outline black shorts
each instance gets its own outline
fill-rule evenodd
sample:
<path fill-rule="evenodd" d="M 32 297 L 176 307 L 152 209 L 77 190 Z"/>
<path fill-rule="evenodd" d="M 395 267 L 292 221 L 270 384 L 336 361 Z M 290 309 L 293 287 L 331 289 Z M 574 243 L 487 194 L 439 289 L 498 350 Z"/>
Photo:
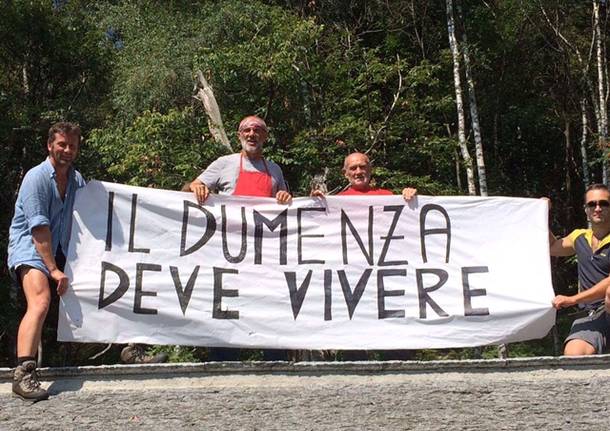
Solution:
<path fill-rule="evenodd" d="M 9 268 L 9 273 L 13 282 L 14 288 L 18 289 L 22 289 L 21 276 L 21 271 L 29 268 L 38 269 L 30 265 L 24 264 L 17 266 L 17 268 L 13 267 Z M 63 272 L 65 267 L 66 258 L 62 251 L 61 247 L 58 247 L 57 253 L 55 256 L 55 261 L 57 266 L 59 270 Z M 51 284 L 54 284 L 53 280 L 49 280 Z"/>

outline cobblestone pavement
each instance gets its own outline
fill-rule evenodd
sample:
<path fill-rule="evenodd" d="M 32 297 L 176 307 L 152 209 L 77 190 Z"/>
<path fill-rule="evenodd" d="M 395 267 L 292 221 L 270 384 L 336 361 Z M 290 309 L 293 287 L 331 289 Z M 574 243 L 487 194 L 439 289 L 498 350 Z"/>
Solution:
<path fill-rule="evenodd" d="M 610 417 L 610 369 L 550 369 L 534 370 L 427 373 L 423 372 L 328 374 L 290 374 L 200 375 L 172 378 L 165 376 L 122 378 L 118 380 L 103 378 L 58 378 L 49 388 L 54 395 L 47 401 L 33 404 L 11 397 L 9 383 L 0 384 L 0 430 L 99 430 L 118 429 L 175 430 L 188 429 L 240 430 L 361 430 L 572 430 L 607 429 Z"/>

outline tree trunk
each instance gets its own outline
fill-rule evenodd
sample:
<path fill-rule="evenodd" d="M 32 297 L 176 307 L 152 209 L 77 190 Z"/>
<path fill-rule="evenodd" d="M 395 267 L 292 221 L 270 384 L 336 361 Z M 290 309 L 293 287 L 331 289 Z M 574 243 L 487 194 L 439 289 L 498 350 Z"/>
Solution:
<path fill-rule="evenodd" d="M 455 163 L 456 177 L 457 187 L 461 194 L 463 188 L 461 176 L 460 161 L 459 154 L 457 150 L 455 150 L 455 155 L 454 160 L 455 158 Z"/>
<path fill-rule="evenodd" d="M 588 158 L 587 150 L 588 128 L 588 122 L 586 108 L 586 99 L 582 98 L 580 106 L 581 106 L 581 124 L 582 128 L 580 145 L 583 181 L 586 190 L 590 183 L 590 178 Z"/>
<path fill-rule="evenodd" d="M 417 20 L 419 16 L 416 12 L 415 7 L 414 0 L 411 0 L 409 7 L 410 12 L 413 24 L 414 31 L 414 35 L 422 55 L 422 59 L 426 59 L 426 52 L 423 35 L 424 34 L 420 35 L 417 25 L 418 24 Z"/>
<path fill-rule="evenodd" d="M 215 140 L 225 146 L 231 151 L 233 151 L 228 138 L 224 129 L 220 111 L 216 100 L 212 88 L 205 78 L 202 72 L 199 69 L 196 73 L 197 79 L 196 92 L 195 99 L 201 101 L 208 118 L 208 125 L 211 133 Z"/>
<path fill-rule="evenodd" d="M 22 85 L 24 93 L 24 94 L 28 95 L 30 91 L 29 79 L 26 65 L 24 64 L 22 67 Z"/>
<path fill-rule="evenodd" d="M 596 43 L 596 57 L 598 81 L 598 98 L 600 122 L 599 125 L 599 145 L 602 152 L 602 164 L 603 180 L 604 184 L 608 183 L 607 157 L 608 155 L 607 143 L 608 131 L 608 120 L 605 94 L 606 94 L 605 85 L 606 87 L 604 68 L 606 62 L 600 26 L 599 5 L 598 0 L 593 0 L 593 21 Z"/>
<path fill-rule="evenodd" d="M 465 130 L 465 120 L 460 72 L 460 60 L 456 37 L 455 36 L 455 28 L 453 8 L 453 0 L 446 0 L 447 10 L 447 20 L 449 43 L 453 61 L 453 68 L 454 82 L 456 97 L 456 103 L 458 119 L 458 141 L 460 150 L 465 166 L 466 170 L 469 195 L 476 195 L 476 187 L 474 178 L 473 163 L 467 146 Z"/>
<path fill-rule="evenodd" d="M 540 4 L 540 9 L 548 24 L 560 41 L 571 51 L 575 54 L 580 68 L 582 80 L 586 87 L 592 106 L 595 116 L 595 123 L 598 134 L 598 145 L 599 149 L 602 153 L 602 172 L 603 182 L 606 183 L 608 178 L 606 158 L 607 154 L 606 146 L 607 134 L 608 133 L 606 101 L 604 97 L 604 82 L 607 82 L 606 75 L 604 72 L 606 61 L 602 43 L 599 19 L 599 6 L 597 0 L 593 0 L 592 18 L 593 24 L 591 31 L 591 39 L 588 57 L 585 59 L 576 45 L 572 44 L 561 32 L 558 26 L 552 21 L 544 8 Z M 596 52 L 598 80 L 598 86 L 596 89 L 589 71 L 592 61 L 593 52 Z M 591 174 L 586 177 L 586 181 L 591 181 Z M 586 133 L 585 129 L 582 133 Z M 607 95 L 607 89 L 605 93 Z"/>
<path fill-rule="evenodd" d="M 456 181 L 457 188 L 459 193 L 463 193 L 463 188 L 461 174 L 461 167 L 460 156 L 459 152 L 456 147 L 454 150 L 454 161 Z M 449 139 L 452 140 L 453 136 L 450 124 L 446 123 L 445 125 Z"/>
<path fill-rule="evenodd" d="M 464 60 L 464 64 L 469 100 L 469 104 L 471 120 L 475 146 L 475 154 L 477 167 L 477 171 L 479 183 L 479 191 L 481 196 L 487 196 L 488 194 L 485 165 L 480 127 L 477 102 L 475 93 L 474 80 L 472 75 L 469 51 L 466 31 L 464 27 L 462 35 L 462 52 Z M 463 26 L 465 27 L 461 7 L 458 2 L 458 15 L 462 21 Z"/>
<path fill-rule="evenodd" d="M 563 112 L 564 122 L 564 133 L 563 131 L 565 142 L 565 157 L 564 161 L 565 171 L 565 184 L 566 194 L 568 197 L 568 202 L 571 202 L 572 191 L 571 162 L 572 155 L 571 134 L 571 125 L 568 112 Z M 574 225 L 572 220 L 574 211 L 571 204 L 565 205 L 565 219 L 568 226 Z"/>

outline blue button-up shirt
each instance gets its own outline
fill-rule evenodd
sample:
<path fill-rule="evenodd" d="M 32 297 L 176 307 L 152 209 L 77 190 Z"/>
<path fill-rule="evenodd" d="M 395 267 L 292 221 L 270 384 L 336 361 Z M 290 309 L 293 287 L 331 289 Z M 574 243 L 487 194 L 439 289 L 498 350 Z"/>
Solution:
<path fill-rule="evenodd" d="M 48 270 L 36 250 L 32 238 L 32 229 L 39 226 L 49 226 L 52 239 L 52 251 L 55 255 L 60 245 L 63 252 L 67 253 L 71 230 L 72 220 L 72 213 L 76 190 L 84 186 L 85 182 L 80 173 L 73 168 L 70 168 L 64 199 L 62 200 L 58 190 L 55 171 L 48 157 L 44 162 L 29 170 L 24 177 L 18 195 L 15 205 L 15 212 L 9 231 L 8 260 L 8 267 L 12 270 L 21 265 L 28 265 L 41 270 L 48 275 Z"/>

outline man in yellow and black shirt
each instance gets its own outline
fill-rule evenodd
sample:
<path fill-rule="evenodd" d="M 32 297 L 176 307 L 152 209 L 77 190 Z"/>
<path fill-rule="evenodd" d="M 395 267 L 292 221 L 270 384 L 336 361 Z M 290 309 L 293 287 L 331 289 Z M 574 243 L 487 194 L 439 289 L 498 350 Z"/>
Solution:
<path fill-rule="evenodd" d="M 604 307 L 604 298 L 610 284 L 610 192 L 607 186 L 602 184 L 593 184 L 586 189 L 584 208 L 590 223 L 591 229 L 577 229 L 564 238 L 558 239 L 550 232 L 550 255 L 555 256 L 570 256 L 576 254 L 578 265 L 579 293 L 571 296 L 557 295 L 553 300 L 553 306 L 558 309 L 577 305 L 588 312 L 588 316 L 575 320 L 572 325 L 570 333 L 564 342 L 564 356 L 602 354 L 608 344 L 608 337 L 610 333 L 610 318 Z"/>

